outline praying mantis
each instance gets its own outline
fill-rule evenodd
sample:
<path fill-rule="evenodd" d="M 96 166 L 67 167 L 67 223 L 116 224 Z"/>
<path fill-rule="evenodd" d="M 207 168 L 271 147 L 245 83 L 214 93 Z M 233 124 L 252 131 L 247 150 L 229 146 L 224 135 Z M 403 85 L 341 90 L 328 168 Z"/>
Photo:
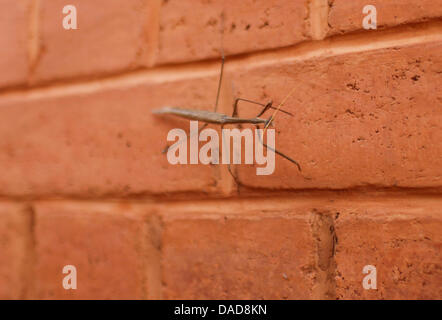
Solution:
<path fill-rule="evenodd" d="M 221 128 L 229 124 L 251 124 L 255 125 L 257 129 L 261 129 L 259 125 L 264 125 L 264 129 L 263 134 L 273 122 L 277 113 L 280 112 L 293 116 L 290 112 L 281 109 L 282 106 L 293 93 L 294 89 L 289 93 L 277 107 L 274 107 L 272 101 L 265 104 L 251 100 L 242 98 L 236 98 L 233 107 L 233 112 L 231 116 L 217 112 L 220 93 L 224 70 L 225 58 L 223 51 L 222 53 L 222 57 L 220 74 L 214 110 L 212 111 L 186 109 L 174 107 L 165 107 L 151 111 L 155 114 L 162 115 L 171 115 L 187 119 L 200 121 L 205 123 L 200 129 L 200 130 L 204 129 L 208 124 L 216 124 L 221 126 Z M 262 110 L 253 118 L 242 118 L 238 117 L 238 103 L 241 101 L 263 106 Z M 259 141 L 263 146 L 296 165 L 299 171 L 301 171 L 301 167 L 298 162 L 276 149 L 269 146 L 263 142 L 261 135 L 259 135 Z M 274 110 L 272 115 L 267 119 L 259 118 L 270 109 Z M 167 146 L 163 153 L 167 152 L 168 148 Z M 229 166 L 229 171 L 232 175 L 230 168 Z"/>
<path fill-rule="evenodd" d="M 224 51 L 221 45 L 221 67 L 214 109 L 213 111 L 186 109 L 174 107 L 165 107 L 151 111 L 155 114 L 160 115 L 170 115 L 187 119 L 204 122 L 203 126 L 198 130 L 202 130 L 210 124 L 220 125 L 222 129 L 225 125 L 240 124 L 253 124 L 258 130 L 259 142 L 269 150 L 275 153 L 289 161 L 297 167 L 300 172 L 302 168 L 298 162 L 276 149 L 269 146 L 264 142 L 260 134 L 260 125 L 264 125 L 262 136 L 263 136 L 268 127 L 272 125 L 277 113 L 280 112 L 293 117 L 291 113 L 282 109 L 281 108 L 287 100 L 293 93 L 295 88 L 293 88 L 277 107 L 274 107 L 272 100 L 265 104 L 251 100 L 242 98 L 236 98 L 233 105 L 233 112 L 231 116 L 217 112 L 223 76 L 224 72 L 225 58 Z M 238 104 L 240 101 L 258 105 L 264 108 L 253 118 L 242 118 L 238 117 Z M 274 110 L 272 115 L 267 119 L 259 118 L 270 109 Z M 221 17 L 222 24 L 221 35 L 223 34 L 224 13 Z M 228 164 L 228 169 L 233 178 L 236 179 Z M 163 151 L 164 154 L 169 150 L 169 145 Z"/>

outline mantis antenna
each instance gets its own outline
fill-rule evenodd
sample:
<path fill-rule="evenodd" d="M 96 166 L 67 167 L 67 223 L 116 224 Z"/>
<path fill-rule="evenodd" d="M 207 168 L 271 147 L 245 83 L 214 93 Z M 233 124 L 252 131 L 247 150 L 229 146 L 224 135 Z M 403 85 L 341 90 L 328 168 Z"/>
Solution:
<path fill-rule="evenodd" d="M 272 115 L 270 119 L 266 125 L 265 125 L 263 133 L 265 133 L 265 132 L 268 127 L 272 122 L 274 119 L 276 115 L 280 110 L 281 108 L 287 100 L 294 92 L 296 88 L 295 86 L 289 93 L 282 101 L 278 106 Z"/>

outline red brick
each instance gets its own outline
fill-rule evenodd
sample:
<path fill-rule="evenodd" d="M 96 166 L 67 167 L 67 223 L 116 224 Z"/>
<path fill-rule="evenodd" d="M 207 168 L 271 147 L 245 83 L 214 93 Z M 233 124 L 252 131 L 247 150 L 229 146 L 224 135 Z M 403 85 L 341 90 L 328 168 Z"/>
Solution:
<path fill-rule="evenodd" d="M 164 209 L 164 225 L 162 247 L 163 296 L 167 299 L 294 299 L 315 297 L 315 280 L 317 275 L 316 248 L 311 232 L 311 215 L 308 208 L 292 209 L 290 205 L 276 206 L 274 202 L 264 204 L 256 201 L 246 201 L 240 204 L 226 202 L 210 205 L 205 204 L 198 207 L 192 204 L 174 206 Z"/>
<path fill-rule="evenodd" d="M 0 7 L 0 71 L 0 87 L 17 85 L 25 83 L 27 79 L 28 65 L 27 49 L 28 29 L 28 18 L 30 1 L 26 0 L 2 0 Z"/>
<path fill-rule="evenodd" d="M 37 299 L 137 299 L 153 297 L 158 288 L 146 286 L 153 281 L 147 279 L 153 275 L 148 275 L 149 265 L 160 263 L 154 260 L 155 254 L 153 247 L 149 245 L 151 235 L 146 224 L 146 209 L 138 208 L 128 204 L 82 204 L 61 202 L 63 203 L 42 203 L 36 205 L 36 223 L 35 227 L 37 264 L 35 273 L 36 277 L 35 293 Z M 65 290 L 62 285 L 63 278 L 67 275 L 62 272 L 64 265 L 75 265 L 77 273 L 77 290 Z"/>
<path fill-rule="evenodd" d="M 5 96 L 0 101 L 0 167 L 9 169 L 0 174 L 1 195 L 73 195 L 85 197 L 141 195 L 152 193 L 179 192 L 211 192 L 217 189 L 216 178 L 220 170 L 219 166 L 195 165 L 170 165 L 162 151 L 167 144 L 167 132 L 175 127 L 189 131 L 189 121 L 153 115 L 150 110 L 168 105 L 190 108 L 211 109 L 215 100 L 217 81 L 217 69 L 209 75 L 188 75 L 193 79 L 185 77 L 185 81 L 174 81 L 174 74 L 155 74 L 119 80 L 37 91 L 25 96 L 21 94 Z"/>
<path fill-rule="evenodd" d="M 324 57 L 319 53 L 308 59 L 286 58 L 255 65 L 251 62 L 247 68 L 238 69 L 234 79 L 237 96 L 265 102 L 272 99 L 277 106 L 294 87 L 296 92 L 286 101 L 284 108 L 294 114 L 294 118 L 279 113 L 274 124 L 278 131 L 276 135 L 276 147 L 300 163 L 303 172 L 298 172 L 297 166 L 276 155 L 276 168 L 273 175 L 257 176 L 255 167 L 248 165 L 238 166 L 239 181 L 246 186 L 285 189 L 306 189 L 311 188 L 340 189 L 369 186 L 384 187 L 442 187 L 442 160 L 441 156 L 442 118 L 440 88 L 442 84 L 442 41 L 401 47 L 374 49 L 369 51 L 344 53 Z M 243 110 L 257 110 L 253 107 L 243 105 Z M 330 50 L 342 50 L 338 47 Z"/>
<path fill-rule="evenodd" d="M 418 1 L 408 0 L 374 0 L 368 2 L 364 0 L 354 0 L 350 1 L 344 0 L 333 0 L 330 5 L 329 16 L 328 20 L 330 28 L 329 35 L 349 32 L 359 30 L 363 30 L 362 22 L 364 18 L 363 9 L 368 4 L 375 6 L 377 11 L 377 28 L 391 27 L 408 23 L 416 23 L 440 17 L 442 16 L 442 0 L 422 0 Z"/>
<path fill-rule="evenodd" d="M 22 299 L 27 297 L 29 286 L 29 276 L 32 276 L 31 253 L 30 248 L 32 242 L 31 227 L 31 212 L 23 205 L 5 202 L 0 202 L 0 295 L 0 299 Z"/>
<path fill-rule="evenodd" d="M 337 276 L 336 274 L 337 295 L 338 299 L 441 299 L 442 295 L 442 239 L 440 231 L 442 227 L 442 203 L 440 199 L 428 199 L 424 198 L 362 204 L 344 207 L 336 222 L 335 227 L 338 240 L 336 250 Z M 362 285 L 362 281 L 365 276 L 362 272 L 364 265 L 374 265 L 377 270 L 377 290 L 365 290 Z"/>
<path fill-rule="evenodd" d="M 161 9 L 158 63 L 164 63 L 179 62 L 219 57 L 222 45 L 226 54 L 236 54 L 291 45 L 310 38 L 310 32 L 307 20 L 309 11 L 307 0 L 289 0 L 279 1 L 257 0 L 228 1 L 222 0 L 209 1 L 201 0 L 171 0 L 164 1 Z M 225 14 L 224 27 L 224 36 L 221 43 L 221 27 L 220 18 L 223 10 Z"/>
<path fill-rule="evenodd" d="M 75 0 L 68 2 L 61 0 L 41 1 L 41 48 L 40 59 L 34 73 L 34 81 L 40 81 L 85 76 L 94 76 L 133 69 L 148 63 L 149 50 L 153 50 L 150 31 L 155 31 L 151 25 L 152 18 L 157 12 L 152 0 L 129 0 L 125 1 L 115 0 Z M 64 16 L 61 9 L 68 4 L 73 5 L 77 7 L 78 30 L 64 30 L 62 23 Z"/>

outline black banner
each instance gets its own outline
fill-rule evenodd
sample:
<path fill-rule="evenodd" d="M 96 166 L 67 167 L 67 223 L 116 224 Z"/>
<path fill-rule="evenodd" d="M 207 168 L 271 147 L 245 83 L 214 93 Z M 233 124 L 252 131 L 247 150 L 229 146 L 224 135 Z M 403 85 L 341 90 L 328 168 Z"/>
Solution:
<path fill-rule="evenodd" d="M 9 308 L 14 316 L 31 312 L 41 313 L 45 315 L 54 315 L 58 318 L 66 316 L 81 318 L 95 316 L 101 319 L 108 317 L 121 317 L 125 319 L 171 319 L 175 320 L 186 319 L 296 319 L 317 318 L 325 316 L 337 317 L 339 318 L 348 316 L 354 319 L 365 316 L 376 317 L 390 311 L 395 317 L 417 315 L 421 316 L 426 312 L 431 312 L 432 308 L 440 307 L 440 301 L 302 301 L 276 301 L 252 300 L 188 301 L 183 301 L 4 301 L 0 302 L 3 313 Z"/>

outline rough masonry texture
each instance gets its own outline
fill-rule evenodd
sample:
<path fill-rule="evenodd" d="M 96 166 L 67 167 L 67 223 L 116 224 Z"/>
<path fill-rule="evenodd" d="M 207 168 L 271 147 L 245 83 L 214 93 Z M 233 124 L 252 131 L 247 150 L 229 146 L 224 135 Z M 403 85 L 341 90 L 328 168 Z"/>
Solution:
<path fill-rule="evenodd" d="M 4 0 L 0 2 L 0 250 L 0 299 L 442 299 L 442 266 L 442 1 L 370 1 L 377 9 L 378 30 L 364 30 L 362 25 L 364 1 L 294 0 L 281 1 L 121 0 Z M 171 165 L 163 152 L 168 131 L 175 128 L 189 129 L 189 121 L 152 115 L 152 110 L 167 106 L 213 111 L 219 76 L 221 51 L 227 55 L 218 111 L 230 115 L 236 96 L 278 106 L 294 88 L 283 107 L 295 116 L 279 113 L 275 118 L 276 147 L 300 163 L 302 170 L 277 155 L 274 175 L 257 177 L 255 165 L 232 165 L 234 180 L 224 165 Z M 78 30 L 62 29 L 63 7 L 68 4 L 77 6 Z M 67 290 L 62 286 L 66 264 L 77 267 L 77 290 Z M 377 268 L 377 290 L 365 290 L 362 284 L 366 264 Z M 254 117 L 260 110 L 258 106 L 240 102 L 239 116 Z"/>

